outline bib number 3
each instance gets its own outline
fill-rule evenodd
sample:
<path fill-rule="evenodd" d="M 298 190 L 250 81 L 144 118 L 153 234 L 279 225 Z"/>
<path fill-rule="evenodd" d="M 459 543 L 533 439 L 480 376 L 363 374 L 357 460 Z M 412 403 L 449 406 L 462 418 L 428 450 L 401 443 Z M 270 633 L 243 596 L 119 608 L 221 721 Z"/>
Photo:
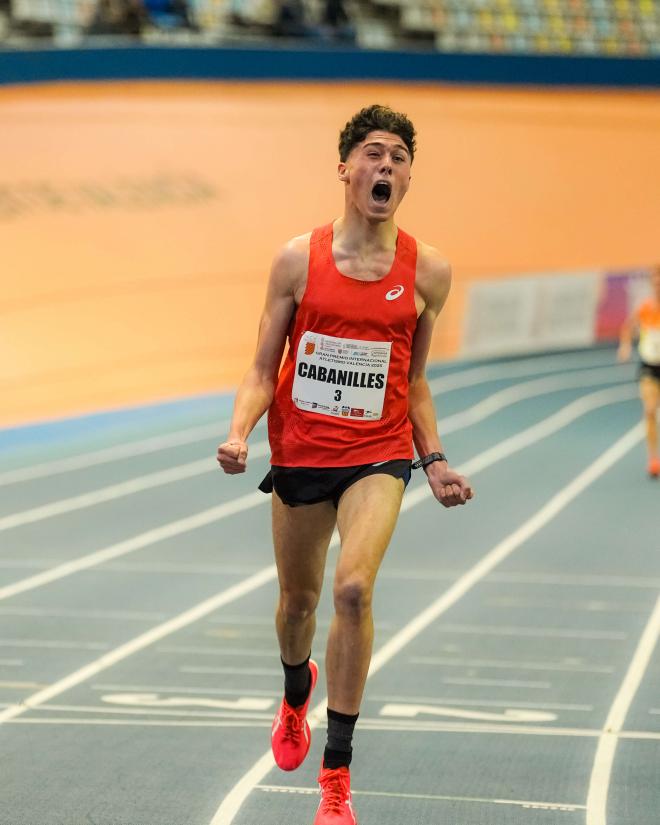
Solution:
<path fill-rule="evenodd" d="M 301 337 L 296 354 L 296 369 L 292 392 L 292 399 L 298 408 L 308 412 L 353 420 L 378 420 L 382 419 L 391 351 L 391 342 L 338 338 L 307 330 Z"/>

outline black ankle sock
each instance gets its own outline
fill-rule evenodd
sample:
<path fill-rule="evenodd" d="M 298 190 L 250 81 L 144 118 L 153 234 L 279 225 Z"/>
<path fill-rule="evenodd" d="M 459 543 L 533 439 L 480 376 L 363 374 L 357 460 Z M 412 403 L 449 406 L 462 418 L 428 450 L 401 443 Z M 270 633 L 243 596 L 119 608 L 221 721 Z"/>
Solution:
<path fill-rule="evenodd" d="M 352 760 L 352 750 L 347 752 L 343 751 L 336 751 L 331 749 L 326 746 L 324 751 L 323 762 L 323 768 L 336 769 L 342 767 L 349 767 Z"/>
<path fill-rule="evenodd" d="M 349 767 L 352 757 L 352 737 L 359 714 L 351 715 L 343 714 L 328 708 L 327 712 L 328 720 L 328 737 L 323 759 L 324 767 L 334 769 L 344 766 Z"/>
<path fill-rule="evenodd" d="M 309 664 L 310 654 L 305 661 L 297 665 L 289 665 L 281 659 L 284 670 L 285 678 L 285 697 L 288 704 L 293 707 L 298 707 L 304 704 L 308 698 L 311 687 L 311 672 L 309 668 Z"/>

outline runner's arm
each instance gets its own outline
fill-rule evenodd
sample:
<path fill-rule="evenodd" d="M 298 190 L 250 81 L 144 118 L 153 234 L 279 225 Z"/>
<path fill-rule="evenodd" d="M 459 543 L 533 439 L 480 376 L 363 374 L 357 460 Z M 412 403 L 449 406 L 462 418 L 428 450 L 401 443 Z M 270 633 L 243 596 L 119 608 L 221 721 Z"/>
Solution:
<path fill-rule="evenodd" d="M 227 440 L 218 447 L 217 460 L 225 473 L 234 474 L 246 471 L 247 438 L 258 421 L 271 404 L 273 399 L 280 365 L 289 325 L 296 308 L 295 297 L 301 274 L 306 270 L 305 248 L 295 239 L 281 250 L 274 260 L 269 280 L 265 305 L 260 321 L 256 351 L 253 361 L 239 387 L 235 398 L 233 415 Z"/>
<path fill-rule="evenodd" d="M 418 294 L 424 304 L 424 308 L 418 318 L 417 327 L 413 343 L 409 376 L 409 416 L 413 429 L 413 441 L 420 457 L 436 452 L 444 452 L 438 431 L 435 407 L 426 376 L 426 366 L 434 325 L 447 299 L 451 282 L 451 272 L 449 266 L 433 248 L 420 245 L 416 283 Z M 435 496 L 445 507 L 463 504 L 474 495 L 468 481 L 450 468 L 447 462 L 436 461 L 423 468 Z"/>
<path fill-rule="evenodd" d="M 638 313 L 636 310 L 626 319 L 621 328 L 619 342 L 619 346 L 617 354 L 617 359 L 621 362 L 629 360 L 631 356 L 633 340 L 639 335 L 639 326 Z"/>

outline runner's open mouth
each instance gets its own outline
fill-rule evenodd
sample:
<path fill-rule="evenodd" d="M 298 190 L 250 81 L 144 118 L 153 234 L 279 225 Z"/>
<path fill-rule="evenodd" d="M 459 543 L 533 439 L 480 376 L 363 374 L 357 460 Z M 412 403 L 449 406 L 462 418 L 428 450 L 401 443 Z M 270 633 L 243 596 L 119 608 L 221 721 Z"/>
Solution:
<path fill-rule="evenodd" d="M 391 185 L 385 181 L 381 181 L 376 183 L 372 189 L 372 198 L 378 203 L 384 204 L 389 201 L 391 194 Z"/>

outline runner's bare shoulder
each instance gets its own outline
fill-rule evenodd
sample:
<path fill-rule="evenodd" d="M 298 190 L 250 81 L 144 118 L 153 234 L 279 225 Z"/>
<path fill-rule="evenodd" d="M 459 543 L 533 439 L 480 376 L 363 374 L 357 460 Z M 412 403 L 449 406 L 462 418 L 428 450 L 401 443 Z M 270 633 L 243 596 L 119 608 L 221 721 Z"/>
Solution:
<path fill-rule="evenodd" d="M 451 267 L 445 257 L 435 248 L 418 240 L 418 249 L 415 288 L 428 307 L 435 307 L 438 311 L 442 308 L 449 292 L 451 281 Z"/>
<path fill-rule="evenodd" d="M 298 302 L 305 290 L 309 261 L 311 232 L 306 234 L 294 237 L 283 245 L 274 257 L 271 272 L 271 281 L 276 290 L 293 294 Z"/>

